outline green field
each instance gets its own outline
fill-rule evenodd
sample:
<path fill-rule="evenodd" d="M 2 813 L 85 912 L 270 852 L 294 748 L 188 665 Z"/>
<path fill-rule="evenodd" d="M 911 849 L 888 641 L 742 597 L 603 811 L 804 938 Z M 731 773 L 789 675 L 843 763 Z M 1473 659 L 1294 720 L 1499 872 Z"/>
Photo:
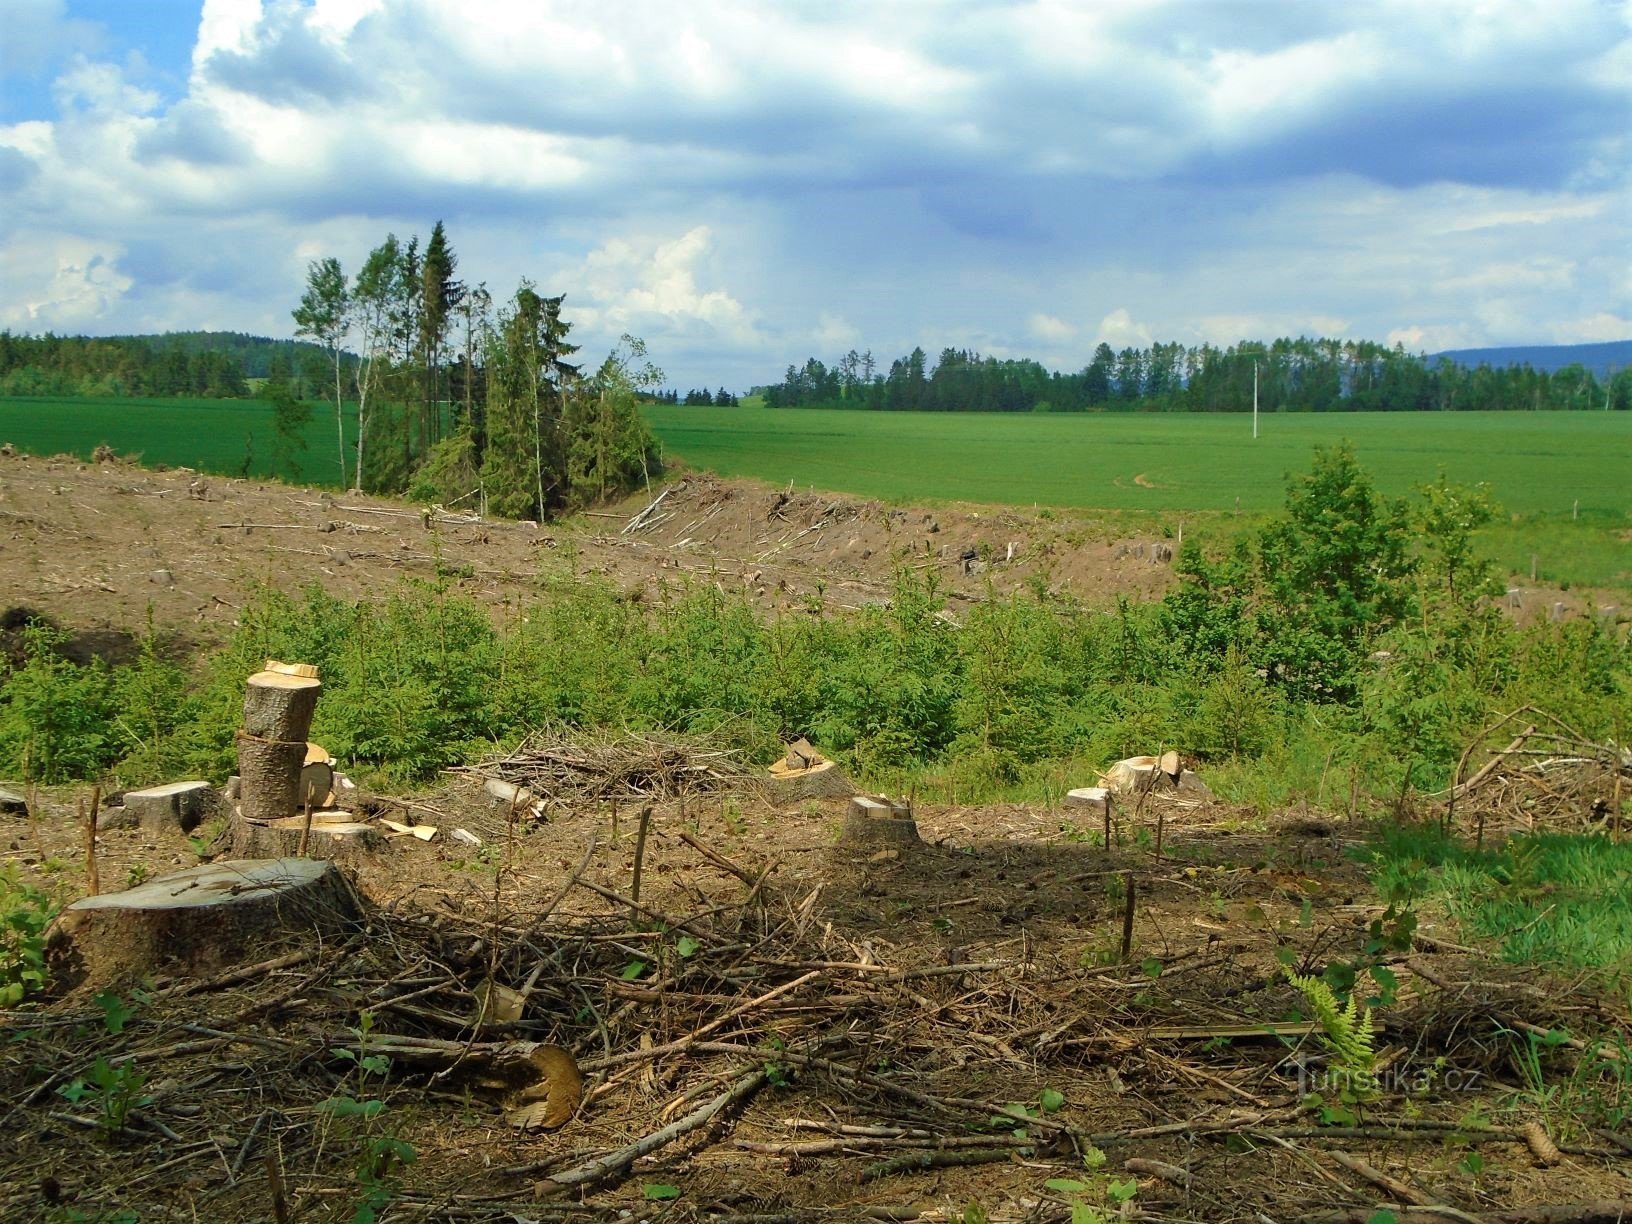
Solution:
<path fill-rule="evenodd" d="M 210 472 L 266 477 L 274 474 L 274 435 L 271 406 L 258 400 L 187 399 L 169 398 L 139 399 L 21 397 L 0 399 L 0 441 L 9 441 L 30 453 L 46 455 L 64 453 L 88 457 L 98 445 L 107 445 L 120 455 L 135 455 L 148 465 L 184 466 Z M 298 455 L 300 480 L 308 483 L 338 485 L 339 465 L 333 406 L 314 405 L 313 417 L 305 432 L 307 448 Z M 348 419 L 348 446 L 354 439 L 354 420 Z M 276 474 L 293 477 L 287 468 Z M 348 448 L 348 464 L 355 455 Z"/>
<path fill-rule="evenodd" d="M 1308 469 L 1312 448 L 1348 439 L 1380 488 L 1399 495 L 1435 477 L 1442 466 L 1454 481 L 1488 481 L 1502 505 L 1512 513 L 1571 513 L 1578 498 L 1582 515 L 1626 520 L 1632 509 L 1632 413 L 1279 414 L 1260 417 L 1260 438 L 1253 440 L 1248 415 L 1098 414 L 1044 415 L 883 413 L 828 410 L 660 406 L 647 412 L 668 453 L 714 472 L 905 501 L 950 500 L 1107 509 L 1262 511 L 1281 506 L 1287 473 Z"/>

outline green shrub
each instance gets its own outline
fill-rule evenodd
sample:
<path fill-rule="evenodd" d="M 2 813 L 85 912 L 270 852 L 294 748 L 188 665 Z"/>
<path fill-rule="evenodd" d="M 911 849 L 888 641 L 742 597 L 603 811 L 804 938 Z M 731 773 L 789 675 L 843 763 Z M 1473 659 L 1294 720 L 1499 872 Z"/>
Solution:
<path fill-rule="evenodd" d="M 46 984 L 44 953 L 44 932 L 55 911 L 55 906 L 44 892 L 21 880 L 15 864 L 7 863 L 0 871 L 0 1007 L 14 1007 L 30 994 L 40 991 Z"/>

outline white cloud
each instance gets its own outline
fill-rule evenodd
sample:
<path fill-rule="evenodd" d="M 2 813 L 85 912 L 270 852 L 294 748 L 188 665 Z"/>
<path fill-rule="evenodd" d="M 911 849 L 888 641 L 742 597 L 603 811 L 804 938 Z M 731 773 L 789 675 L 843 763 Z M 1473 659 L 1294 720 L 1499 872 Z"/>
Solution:
<path fill-rule="evenodd" d="M 819 316 L 818 324 L 811 338 L 818 353 L 836 353 L 845 351 L 863 341 L 862 333 L 842 316 L 823 311 Z"/>
<path fill-rule="evenodd" d="M 1035 312 L 1030 317 L 1027 324 L 1029 332 L 1038 339 L 1049 344 L 1063 343 L 1075 337 L 1078 330 L 1076 326 L 1047 313 Z"/>
<path fill-rule="evenodd" d="M 0 78 L 36 78 L 56 59 L 69 52 L 93 53 L 106 43 L 106 31 L 97 23 L 68 17 L 65 0 L 5 0 L 3 15 L 0 19 L 3 35 L 0 39 Z"/>
<path fill-rule="evenodd" d="M 1552 331 L 1552 338 L 1558 343 L 1572 344 L 1624 340 L 1632 336 L 1632 317 L 1604 311 L 1592 315 L 1561 322 L 1555 325 Z"/>
<path fill-rule="evenodd" d="M 116 268 L 120 251 L 103 247 L 71 234 L 43 232 L 20 233 L 0 247 L 0 281 L 7 289 L 0 303 L 0 325 L 21 330 L 73 327 L 93 327 L 107 316 L 133 282 Z"/>
<path fill-rule="evenodd" d="M 1116 349 L 1132 346 L 1141 347 L 1149 345 L 1154 338 L 1151 328 L 1134 320 L 1126 308 L 1119 307 L 1105 316 L 1100 322 L 1095 337 L 1095 343 L 1105 343 Z"/>
<path fill-rule="evenodd" d="M 664 240 L 613 239 L 589 254 L 576 276 L 568 276 L 569 283 L 578 285 L 593 326 L 614 333 L 632 331 L 649 340 L 667 334 L 694 334 L 701 329 L 727 348 L 760 347 L 766 338 L 758 331 L 752 314 L 724 288 L 701 288 L 698 276 L 708 276 L 714 238 L 710 227 L 696 226 L 676 238 Z"/>

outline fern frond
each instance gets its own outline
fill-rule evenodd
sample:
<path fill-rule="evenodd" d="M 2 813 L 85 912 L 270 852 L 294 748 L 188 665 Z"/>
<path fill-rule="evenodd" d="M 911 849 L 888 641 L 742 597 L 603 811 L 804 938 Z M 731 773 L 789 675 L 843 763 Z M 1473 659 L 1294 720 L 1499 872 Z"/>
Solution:
<path fill-rule="evenodd" d="M 1317 1035 L 1349 1078 L 1368 1082 L 1375 1069 L 1375 1026 L 1370 1009 L 1361 1007 L 1352 994 L 1346 1006 L 1341 1005 L 1328 983 L 1321 978 L 1287 973 L 1288 979 L 1303 995 L 1321 1030 Z"/>

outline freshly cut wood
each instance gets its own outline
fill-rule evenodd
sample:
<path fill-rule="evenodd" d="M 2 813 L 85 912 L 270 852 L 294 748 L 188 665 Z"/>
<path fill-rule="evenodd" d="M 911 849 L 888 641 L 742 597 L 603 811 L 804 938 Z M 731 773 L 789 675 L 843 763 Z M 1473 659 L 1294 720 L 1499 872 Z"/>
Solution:
<path fill-rule="evenodd" d="M 332 864 L 296 859 L 258 861 L 221 861 L 154 878 L 126 891 L 84 898 L 67 907 L 47 932 L 46 955 L 54 988 L 104 987 L 159 972 L 200 977 L 260 955 L 274 945 L 316 937 L 332 937 L 360 917 L 360 904 L 348 881 Z"/>
<path fill-rule="evenodd" d="M 543 813 L 543 802 L 531 791 L 523 786 L 496 778 L 487 778 L 483 783 L 483 792 L 493 806 L 504 810 L 507 814 L 511 812 L 541 817 Z"/>
<path fill-rule="evenodd" d="M 315 665 L 300 663 L 286 663 L 268 658 L 263 665 L 263 671 L 273 672 L 296 677 L 315 679 L 319 678 L 319 670 Z"/>
<path fill-rule="evenodd" d="M 301 772 L 307 757 L 309 727 L 322 686 L 318 678 L 265 670 L 247 678 L 244 725 L 237 738 L 239 769 L 241 780 L 240 810 L 251 820 L 270 821 L 292 814 L 301 808 Z"/>
<path fill-rule="evenodd" d="M 25 816 L 29 814 L 28 806 L 24 797 L 8 790 L 0 789 L 0 814 L 6 815 Z"/>
<path fill-rule="evenodd" d="M 219 801 L 218 794 L 208 781 L 184 781 L 141 790 L 127 791 L 124 797 L 125 827 L 138 826 L 149 833 L 190 832 L 213 813 Z"/>
<path fill-rule="evenodd" d="M 297 807 L 303 811 L 307 805 L 317 808 L 332 807 L 335 776 L 333 766 L 326 760 L 307 761 L 300 771 L 297 793 Z"/>
<path fill-rule="evenodd" d="M 839 841 L 840 846 L 852 848 L 894 847 L 899 849 L 922 845 L 915 821 L 911 818 L 909 806 L 903 802 L 880 797 L 855 796 L 851 799 Z"/>
<path fill-rule="evenodd" d="M 802 737 L 786 745 L 784 761 L 786 768 L 791 771 L 808 769 L 825 761 L 825 757 L 811 745 L 807 739 Z"/>
<path fill-rule="evenodd" d="M 388 835 L 373 824 L 357 822 L 349 811 L 333 810 L 313 813 L 310 835 L 306 840 L 305 858 L 347 861 L 386 850 L 390 843 Z M 306 822 L 304 815 L 285 817 L 269 822 L 251 821 L 239 813 L 232 820 L 230 827 L 230 852 L 235 858 L 272 859 L 299 855 Z"/>

